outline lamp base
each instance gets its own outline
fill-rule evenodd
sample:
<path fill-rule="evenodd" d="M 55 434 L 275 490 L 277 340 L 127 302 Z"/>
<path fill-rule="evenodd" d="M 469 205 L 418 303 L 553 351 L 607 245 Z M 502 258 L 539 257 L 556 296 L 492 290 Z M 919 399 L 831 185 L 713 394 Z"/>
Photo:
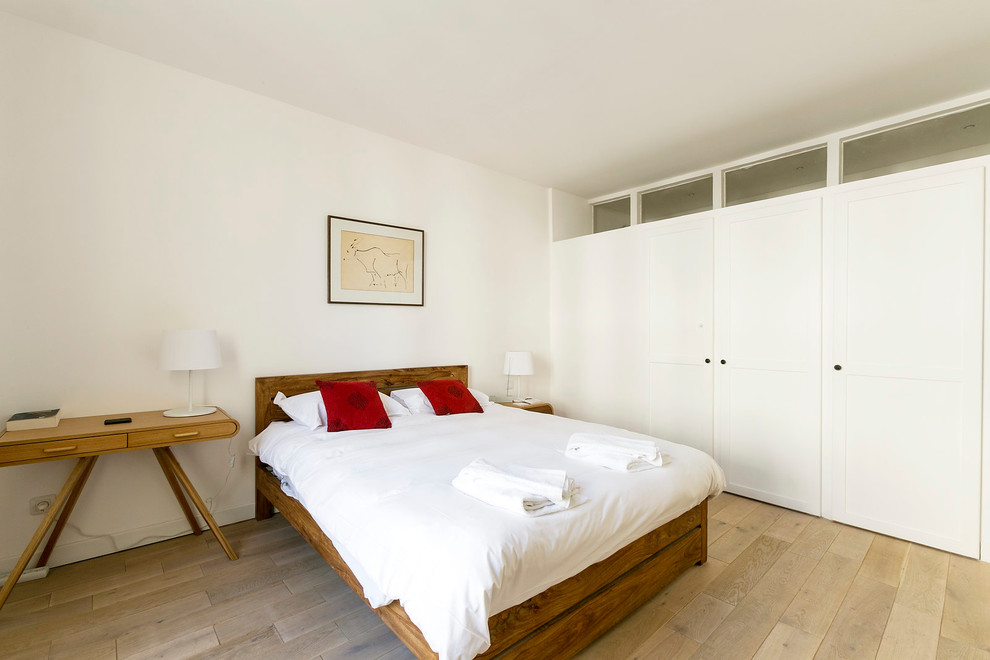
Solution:
<path fill-rule="evenodd" d="M 189 417 L 205 415 L 215 412 L 217 408 L 213 406 L 195 406 L 197 407 L 178 408 L 167 410 L 163 412 L 163 416 L 168 417 Z"/>

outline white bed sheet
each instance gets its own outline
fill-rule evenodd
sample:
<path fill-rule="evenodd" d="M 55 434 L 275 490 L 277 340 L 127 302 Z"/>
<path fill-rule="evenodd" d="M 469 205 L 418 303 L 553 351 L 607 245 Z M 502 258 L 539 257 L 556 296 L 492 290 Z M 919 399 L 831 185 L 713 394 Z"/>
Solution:
<path fill-rule="evenodd" d="M 725 488 L 724 473 L 710 456 L 686 446 L 657 439 L 664 458 L 662 467 L 635 473 L 616 472 L 564 456 L 567 440 L 573 432 L 608 433 L 634 438 L 648 437 L 607 426 L 493 405 L 483 413 L 445 416 L 415 415 L 393 419 L 392 429 L 327 433 L 323 427 L 314 431 L 293 423 L 276 422 L 251 442 L 250 448 L 274 470 L 334 544 L 365 590 L 365 595 L 375 608 L 397 599 L 442 660 L 470 659 L 489 647 L 488 617 L 522 602 L 599 561 Z M 451 482 L 460 469 L 475 459 L 565 470 L 582 488 L 586 503 L 570 510 L 531 519 L 490 506 L 454 489 Z"/>

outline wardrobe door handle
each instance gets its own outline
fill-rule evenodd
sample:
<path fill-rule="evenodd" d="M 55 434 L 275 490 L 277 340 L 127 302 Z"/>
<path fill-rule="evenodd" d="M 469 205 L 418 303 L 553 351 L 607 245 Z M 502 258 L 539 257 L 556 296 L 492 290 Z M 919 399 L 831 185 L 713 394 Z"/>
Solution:
<path fill-rule="evenodd" d="M 705 362 L 707 364 L 711 362 L 711 359 L 707 358 L 706 357 Z"/>
<path fill-rule="evenodd" d="M 834 365 L 834 370 L 839 371 L 843 370 L 842 369 L 842 366 L 838 364 Z"/>
<path fill-rule="evenodd" d="M 721 361 L 720 359 L 720 364 L 724 365 L 726 364 L 726 360 L 722 359 Z"/>

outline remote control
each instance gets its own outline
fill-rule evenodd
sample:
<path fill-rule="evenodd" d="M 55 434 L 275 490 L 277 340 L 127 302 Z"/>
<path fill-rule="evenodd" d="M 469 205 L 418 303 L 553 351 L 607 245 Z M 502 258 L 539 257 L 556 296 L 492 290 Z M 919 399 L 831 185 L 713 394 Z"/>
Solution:
<path fill-rule="evenodd" d="M 132 421 L 132 417 L 123 417 L 119 418 L 111 418 L 104 420 L 104 424 L 107 425 L 129 423 Z"/>

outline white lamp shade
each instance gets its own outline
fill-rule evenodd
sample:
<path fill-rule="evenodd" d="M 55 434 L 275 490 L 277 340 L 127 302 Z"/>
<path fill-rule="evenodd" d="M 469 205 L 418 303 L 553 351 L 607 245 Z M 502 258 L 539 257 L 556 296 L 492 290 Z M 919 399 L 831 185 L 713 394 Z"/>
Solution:
<path fill-rule="evenodd" d="M 532 355 L 530 351 L 511 351 L 506 353 L 503 373 L 506 375 L 531 375 L 534 373 Z"/>
<path fill-rule="evenodd" d="M 222 364 L 218 340 L 215 330 L 172 330 L 165 332 L 160 357 L 160 368 L 164 370 L 198 370 L 219 368 Z"/>

